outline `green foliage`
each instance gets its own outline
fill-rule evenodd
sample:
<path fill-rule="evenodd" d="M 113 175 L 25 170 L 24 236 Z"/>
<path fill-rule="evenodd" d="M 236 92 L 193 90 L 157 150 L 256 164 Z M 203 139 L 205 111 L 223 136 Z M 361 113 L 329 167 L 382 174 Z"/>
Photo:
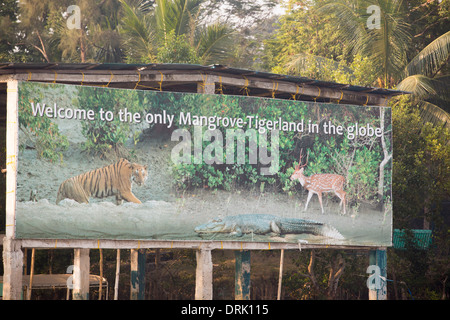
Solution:
<path fill-rule="evenodd" d="M 167 40 L 163 47 L 159 48 L 158 53 L 156 59 L 158 63 L 178 63 L 195 64 L 199 64 L 200 61 L 194 48 L 189 45 L 186 39 L 185 35 L 175 35 L 174 31 L 171 31 L 167 37 Z"/>
<path fill-rule="evenodd" d="M 229 49 L 233 31 L 223 23 L 216 23 L 205 25 L 200 22 L 199 17 L 202 11 L 202 0 L 157 0 L 154 7 L 143 1 L 136 2 L 121 0 L 123 15 L 120 31 L 125 44 L 126 58 L 127 62 L 164 63 L 181 63 L 202 64 L 217 63 L 229 57 L 231 53 Z"/>
<path fill-rule="evenodd" d="M 438 4 L 433 2 L 417 1 L 407 2 L 394 0 L 378 1 L 376 5 L 380 11 L 380 28 L 368 28 L 367 23 L 372 15 L 366 9 L 375 4 L 370 1 L 359 1 L 339 0 L 332 1 L 297 2 L 285 15 L 280 18 L 278 31 L 265 41 L 265 50 L 263 58 L 265 68 L 277 73 L 288 73 L 322 80 L 359 85 L 392 88 L 396 87 L 400 90 L 411 92 L 421 106 L 423 122 L 430 122 L 438 126 L 444 123 L 450 128 L 450 117 L 448 107 L 448 68 L 450 41 L 450 34 L 444 25 L 448 25 L 449 9 L 448 3 L 443 2 Z"/>
<path fill-rule="evenodd" d="M 245 136 L 237 138 L 245 140 L 245 163 L 228 165 L 224 164 L 195 164 L 192 155 L 191 164 L 180 164 L 174 167 L 174 180 L 179 188 L 184 189 L 192 187 L 201 187 L 230 190 L 236 187 L 253 187 L 260 186 L 260 189 L 283 186 L 286 190 L 287 186 L 291 186 L 290 175 L 283 173 L 292 166 L 294 159 L 291 151 L 295 148 L 294 132 L 285 132 L 279 136 L 279 149 L 280 157 L 279 162 L 280 170 L 275 176 L 265 176 L 260 174 L 261 164 L 249 164 L 250 146 Z M 184 110 L 192 109 L 192 114 L 211 115 L 219 115 L 225 117 L 245 119 L 246 115 L 257 115 L 261 118 L 274 119 L 281 117 L 287 121 L 298 121 L 302 114 L 306 115 L 307 109 L 305 104 L 296 105 L 282 100 L 255 99 L 251 100 L 236 96 L 220 96 L 219 102 L 206 96 L 191 96 L 187 95 L 183 100 L 171 105 L 167 108 L 173 112 L 178 110 L 178 103 L 185 104 Z M 270 154 L 272 146 L 269 133 L 268 138 L 268 153 Z M 234 143 L 234 155 L 238 155 L 238 142 Z M 212 142 L 202 141 L 202 151 Z M 226 131 L 219 127 L 222 131 L 225 150 Z M 187 127 L 191 132 L 191 136 L 195 136 L 192 128 Z M 259 149 L 259 136 L 256 142 Z"/>
<path fill-rule="evenodd" d="M 348 299 L 367 299 L 368 290 L 366 284 L 366 278 L 361 275 L 361 270 L 367 269 L 367 255 L 358 256 L 345 251 L 337 250 L 314 250 L 306 250 L 304 254 L 298 255 L 293 255 L 290 262 L 285 256 L 285 264 L 289 263 L 295 267 L 283 277 L 283 288 L 285 295 L 291 299 L 303 300 Z M 339 290 L 335 290 L 336 280 L 339 282 Z"/>
<path fill-rule="evenodd" d="M 281 16 L 277 25 L 278 29 L 274 33 L 269 39 L 264 40 L 265 50 L 265 55 L 263 58 L 265 65 L 265 69 L 284 74 L 285 66 L 291 60 L 294 55 L 301 53 L 311 56 L 320 56 L 332 59 L 345 55 L 347 50 L 344 44 L 340 41 L 338 31 L 330 21 L 328 17 L 322 18 L 313 10 L 307 10 L 302 6 L 287 11 L 286 15 Z"/>
<path fill-rule="evenodd" d="M 52 161 L 62 161 L 63 157 L 63 153 L 68 147 L 68 141 L 66 136 L 60 134 L 58 126 L 47 117 L 33 116 L 32 109 L 30 103 L 32 102 L 37 103 L 37 97 L 42 99 L 42 94 L 37 90 L 30 88 L 27 83 L 22 83 L 20 87 L 19 96 L 19 124 L 24 133 L 28 135 L 28 138 L 32 139 L 36 148 L 38 157 Z M 23 144 L 20 148 L 24 148 Z"/>
<path fill-rule="evenodd" d="M 346 190 L 350 196 L 350 199 L 358 201 L 364 200 L 369 201 L 374 200 L 374 196 L 377 191 L 378 173 L 378 169 L 380 162 L 380 152 L 379 148 L 372 150 L 364 147 L 355 151 L 352 165 L 348 172 L 347 181 L 348 181 Z"/>
<path fill-rule="evenodd" d="M 399 228 L 407 227 L 412 217 L 423 217 L 425 206 L 427 218 L 436 217 L 441 215 L 432 215 L 432 204 L 438 204 L 450 194 L 450 146 L 448 142 L 450 138 L 450 131 L 444 127 L 434 127 L 429 123 L 424 126 L 421 119 L 419 109 L 412 104 L 408 98 L 397 99 L 392 108 L 393 112 L 394 140 L 394 148 L 396 152 L 393 164 L 394 177 L 393 184 L 394 209 L 396 210 L 395 221 Z M 439 206 L 433 206 L 435 213 L 439 211 Z"/>
<path fill-rule="evenodd" d="M 346 177 L 345 189 L 347 193 L 347 203 L 354 204 L 362 201 L 371 202 L 376 200 L 377 189 L 378 185 L 378 173 L 379 169 L 381 148 L 379 146 L 371 147 L 365 145 L 361 146 L 351 144 L 346 136 L 339 144 L 334 137 L 321 142 L 317 136 L 314 145 L 309 151 L 309 156 L 308 164 L 305 168 L 305 175 L 309 176 L 314 174 L 327 173 L 336 173 Z"/>
<path fill-rule="evenodd" d="M 194 155 L 190 155 L 191 162 L 187 164 L 178 164 L 173 168 L 174 180 L 179 189 L 202 188 L 232 190 L 238 188 L 258 188 L 263 191 L 270 188 L 292 194 L 300 187 L 298 183 L 290 180 L 299 156 L 300 148 L 308 150 L 308 164 L 305 170 L 305 175 L 309 176 L 317 173 L 335 173 L 343 175 L 346 179 L 347 200 L 351 203 L 356 204 L 362 201 L 373 202 L 377 201 L 377 195 L 382 148 L 378 139 L 364 139 L 358 138 L 350 141 L 346 135 L 339 136 L 315 135 L 312 142 L 307 143 L 308 135 L 304 133 L 304 140 L 299 132 L 285 131 L 279 133 L 279 171 L 273 176 L 263 176 L 259 170 L 263 167 L 258 160 L 258 164 L 249 164 L 249 158 L 250 148 L 248 140 L 245 136 L 241 137 L 245 143 L 245 164 L 226 164 L 226 152 L 225 148 L 227 131 L 223 128 L 217 127 L 221 130 L 223 153 L 222 164 L 196 164 Z M 207 96 L 181 95 L 174 94 L 169 96 L 168 101 L 158 101 L 167 107 L 167 112 L 177 113 L 181 110 L 203 115 L 218 115 L 230 117 L 245 118 L 249 114 L 260 118 L 277 120 L 280 116 L 286 122 L 296 122 L 303 119 L 306 133 L 306 125 L 316 112 L 321 113 L 332 112 L 333 106 L 328 106 L 318 110 L 313 110 L 312 105 L 308 106 L 304 103 L 294 103 L 285 100 L 253 99 L 231 96 L 216 96 L 217 100 Z M 361 109 L 348 106 L 346 116 L 333 113 L 334 120 L 349 125 L 353 123 L 348 121 L 351 118 L 360 123 L 371 123 L 378 127 L 375 120 L 370 112 L 364 113 Z M 212 142 L 207 139 L 203 140 L 204 129 L 201 134 L 202 142 L 202 153 Z M 186 127 L 190 132 L 193 142 L 195 133 L 192 127 Z M 237 143 L 234 143 L 234 155 L 238 154 Z M 390 191 L 390 179 L 386 183 L 386 190 Z M 272 145 L 269 137 L 269 153 Z M 259 147 L 259 139 L 258 135 L 257 142 Z"/>
<path fill-rule="evenodd" d="M 120 111 L 124 112 L 125 110 L 133 114 L 137 112 L 141 112 L 144 98 L 140 91 L 106 90 L 102 88 L 92 87 L 86 87 L 79 91 L 78 98 L 75 103 L 79 108 L 83 108 L 94 111 L 95 119 L 91 121 L 82 121 L 82 134 L 87 138 L 84 147 L 87 151 L 92 153 L 101 155 L 112 151 L 119 155 L 126 152 L 123 147 L 126 141 L 130 137 L 132 120 L 129 117 L 127 122 L 124 117 L 120 118 Z"/>

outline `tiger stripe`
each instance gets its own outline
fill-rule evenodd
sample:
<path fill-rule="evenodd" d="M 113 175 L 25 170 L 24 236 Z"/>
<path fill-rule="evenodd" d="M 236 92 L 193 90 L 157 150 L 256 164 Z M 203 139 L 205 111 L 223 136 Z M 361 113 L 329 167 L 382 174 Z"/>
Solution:
<path fill-rule="evenodd" d="M 74 177 L 69 178 L 62 183 L 58 191 L 56 203 L 66 198 L 72 199 L 81 203 L 89 203 L 89 197 L 102 198 L 116 195 L 116 203 L 119 204 L 124 200 L 137 203 L 142 203 L 134 195 L 131 191 L 133 182 L 139 185 L 143 185 L 148 176 L 147 167 L 136 163 L 131 163 L 125 159 L 120 159 L 119 161 L 110 165 L 100 168 L 92 170 Z"/>

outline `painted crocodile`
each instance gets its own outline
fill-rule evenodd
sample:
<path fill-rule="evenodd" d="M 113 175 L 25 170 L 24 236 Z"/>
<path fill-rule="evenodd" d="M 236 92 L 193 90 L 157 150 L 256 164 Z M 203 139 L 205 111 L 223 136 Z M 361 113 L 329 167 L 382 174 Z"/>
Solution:
<path fill-rule="evenodd" d="M 277 235 L 292 234 L 301 234 L 305 233 L 337 239 L 344 239 L 341 233 L 333 227 L 327 224 L 318 221 L 295 218 L 286 218 L 268 214 L 244 214 L 242 215 L 229 216 L 221 218 L 216 218 L 204 224 L 200 225 L 195 228 L 195 232 L 200 234 L 223 233 L 228 233 L 231 235 L 241 236 L 250 233 L 263 235 L 273 233 Z"/>

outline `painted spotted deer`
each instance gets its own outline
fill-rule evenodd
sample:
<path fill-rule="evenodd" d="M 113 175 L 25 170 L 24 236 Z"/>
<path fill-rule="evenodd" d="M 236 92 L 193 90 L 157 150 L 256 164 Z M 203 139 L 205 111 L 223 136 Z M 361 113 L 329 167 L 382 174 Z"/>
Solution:
<path fill-rule="evenodd" d="M 344 176 L 336 174 L 315 174 L 308 177 L 303 174 L 304 168 L 307 164 L 308 160 L 308 155 L 305 164 L 301 165 L 302 159 L 302 150 L 300 154 L 299 164 L 295 168 L 294 172 L 289 179 L 293 180 L 298 180 L 304 188 L 308 190 L 308 195 L 306 203 L 304 210 L 306 211 L 310 200 L 313 194 L 317 194 L 322 211 L 322 215 L 324 212 L 322 201 L 322 193 L 327 192 L 334 192 L 336 196 L 340 197 L 340 208 L 343 204 L 343 209 L 344 215 L 346 212 L 346 193 L 343 189 L 343 187 L 345 180 Z"/>

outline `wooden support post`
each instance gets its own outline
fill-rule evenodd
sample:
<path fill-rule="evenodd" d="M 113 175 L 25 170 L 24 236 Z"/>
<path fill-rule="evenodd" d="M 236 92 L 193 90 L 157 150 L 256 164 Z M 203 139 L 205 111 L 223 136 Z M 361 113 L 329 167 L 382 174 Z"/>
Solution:
<path fill-rule="evenodd" d="M 114 300 L 118 300 L 119 281 L 120 271 L 120 249 L 117 249 L 116 262 L 116 272 L 115 276 L 114 295 Z"/>
<path fill-rule="evenodd" d="M 103 286 L 103 252 L 101 248 L 99 250 L 100 259 L 99 263 L 100 271 L 99 277 L 100 275 L 99 290 L 98 300 L 102 300 Z"/>
<path fill-rule="evenodd" d="M 196 250 L 197 269 L 196 267 L 196 277 L 195 300 L 212 300 L 213 296 L 213 289 L 212 285 L 213 275 L 212 276 L 213 270 L 212 259 L 211 254 L 211 250 L 207 249 Z"/>
<path fill-rule="evenodd" d="M 27 300 L 31 300 L 31 296 L 33 283 L 34 270 L 35 254 L 35 248 L 32 248 L 31 263 L 29 275 L 29 283 L 27 289 L 26 301 Z"/>
<path fill-rule="evenodd" d="M 279 300 L 281 299 L 282 281 L 283 272 L 284 260 L 284 249 L 281 249 L 280 260 L 279 278 L 278 287 L 277 296 L 277 300 Z"/>
<path fill-rule="evenodd" d="M 90 266 L 89 249 L 74 249 L 74 258 L 73 281 L 73 285 L 72 300 L 89 300 L 89 282 Z"/>
<path fill-rule="evenodd" d="M 146 257 L 145 250 L 137 249 L 131 249 L 130 255 L 131 265 L 131 271 L 130 280 L 131 284 L 130 289 L 130 300 L 145 300 L 145 269 Z"/>
<path fill-rule="evenodd" d="M 23 253 L 21 249 L 21 241 L 15 240 L 15 222 L 16 190 L 17 186 L 16 179 L 17 172 L 18 138 L 18 81 L 7 81 L 7 102 L 6 109 L 7 113 L 6 150 L 6 203 L 5 236 L 3 239 L 3 252 L 2 254 L 4 267 L 3 282 L 3 300 L 19 300 L 23 298 Z"/>
<path fill-rule="evenodd" d="M 250 263 L 251 253 L 248 249 L 243 251 L 235 251 L 235 300 L 250 300 Z"/>
<path fill-rule="evenodd" d="M 369 261 L 370 265 L 367 271 L 369 273 L 371 273 L 367 282 L 369 289 L 369 300 L 387 300 L 387 257 L 386 250 L 370 250 L 369 253 Z"/>
<path fill-rule="evenodd" d="M 3 262 L 4 266 L 3 285 L 3 300 L 18 300 L 22 299 L 23 295 L 23 288 L 22 283 L 23 279 L 22 275 L 23 271 L 23 253 L 21 249 L 20 243 L 21 242 L 7 237 L 3 238 Z"/>

